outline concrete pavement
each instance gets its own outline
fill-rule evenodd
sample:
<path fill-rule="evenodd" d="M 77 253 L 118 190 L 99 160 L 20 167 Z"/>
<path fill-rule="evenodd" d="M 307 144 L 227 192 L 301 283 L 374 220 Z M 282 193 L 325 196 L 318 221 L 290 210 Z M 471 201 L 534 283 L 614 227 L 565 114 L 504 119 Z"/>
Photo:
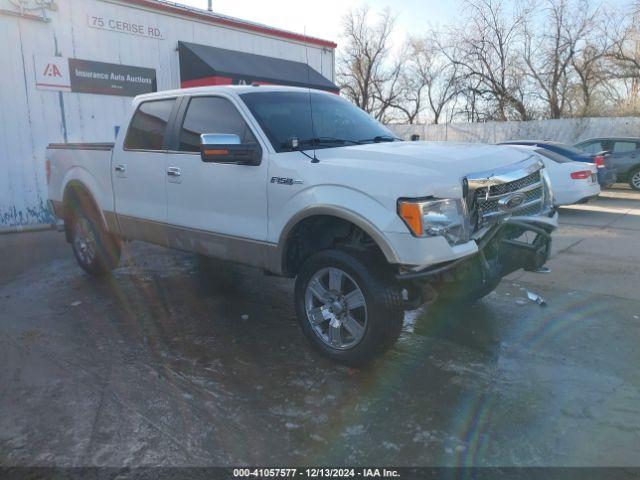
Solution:
<path fill-rule="evenodd" d="M 616 190 L 587 205 L 562 210 L 562 228 L 556 233 L 550 275 L 516 273 L 501 283 L 497 291 L 472 307 L 435 306 L 407 314 L 401 338 L 394 350 L 366 370 L 354 371 L 327 362 L 309 349 L 295 321 L 290 280 L 263 276 L 250 268 L 199 263 L 194 256 L 138 243 L 128 245 L 123 264 L 110 279 L 96 280 L 84 274 L 76 265 L 62 234 L 51 232 L 0 236 L 0 255 L 6 264 L 0 275 L 0 465 L 81 466 L 319 465 L 639 466 L 640 412 L 640 302 L 637 297 L 640 223 L 638 195 Z M 546 308 L 526 301 L 526 289 L 545 297 Z"/>
<path fill-rule="evenodd" d="M 509 276 L 511 280 L 531 284 L 557 287 L 573 291 L 574 290 L 611 295 L 632 300 L 639 300 L 640 238 L 640 193 L 629 190 L 606 190 L 597 200 L 586 204 L 567 207 L 560 209 L 560 222 L 562 226 L 553 236 L 552 258 L 547 264 L 552 270 L 552 274 L 547 276 L 522 272 L 517 272 Z"/>

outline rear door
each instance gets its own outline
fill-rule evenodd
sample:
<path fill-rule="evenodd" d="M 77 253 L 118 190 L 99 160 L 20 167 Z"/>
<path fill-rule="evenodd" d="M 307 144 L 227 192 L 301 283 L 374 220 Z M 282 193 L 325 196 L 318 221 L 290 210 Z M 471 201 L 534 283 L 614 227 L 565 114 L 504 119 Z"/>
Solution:
<path fill-rule="evenodd" d="M 168 126 L 176 112 L 176 98 L 143 101 L 138 107 L 132 118 L 127 134 L 122 144 L 114 154 L 112 165 L 112 172 L 115 206 L 121 231 L 124 236 L 166 245 L 165 225 L 167 221 L 166 177 L 166 158 L 167 154 Z"/>
<path fill-rule="evenodd" d="M 263 147 L 261 164 L 256 166 L 203 162 L 200 155 L 200 134 L 229 134 L 238 135 L 242 144 L 259 143 L 252 130 L 232 99 L 222 96 L 195 96 L 190 98 L 184 98 L 176 120 L 176 129 L 172 152 L 168 153 L 166 183 L 167 193 L 168 221 L 171 225 L 173 236 L 170 240 L 171 246 L 240 261 L 235 255 L 253 242 L 264 242 L 267 237 L 267 162 Z"/>
<path fill-rule="evenodd" d="M 630 140 L 617 140 L 613 142 L 611 157 L 610 155 L 613 165 L 618 171 L 618 174 L 624 175 L 634 166 L 640 164 L 640 157 L 638 157 L 638 143 Z"/>

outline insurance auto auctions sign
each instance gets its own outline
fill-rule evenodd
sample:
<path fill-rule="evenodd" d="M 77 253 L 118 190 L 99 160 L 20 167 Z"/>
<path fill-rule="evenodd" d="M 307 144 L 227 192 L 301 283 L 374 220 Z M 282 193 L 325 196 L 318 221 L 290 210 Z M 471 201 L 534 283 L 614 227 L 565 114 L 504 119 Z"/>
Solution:
<path fill-rule="evenodd" d="M 45 57 L 37 56 L 33 58 L 36 78 L 36 85 L 38 89 L 48 90 L 71 91 L 68 59 L 61 57 Z"/>
<path fill-rule="evenodd" d="M 76 59 L 69 59 L 69 69 L 72 92 L 101 94 L 106 95 L 133 96 L 157 91 L 156 76 L 156 70 L 147 68 L 106 63 Z"/>
<path fill-rule="evenodd" d="M 58 90 L 80 93 L 86 93 L 121 96 L 133 96 L 157 91 L 157 82 L 155 69 L 77 59 L 66 59 L 59 57 L 35 57 L 36 84 L 39 89 Z"/>

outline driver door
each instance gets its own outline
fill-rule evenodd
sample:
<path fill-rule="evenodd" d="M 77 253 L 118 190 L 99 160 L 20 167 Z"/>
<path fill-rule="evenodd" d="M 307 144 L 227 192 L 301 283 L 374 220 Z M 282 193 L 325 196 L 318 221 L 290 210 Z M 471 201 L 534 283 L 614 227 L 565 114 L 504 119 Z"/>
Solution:
<path fill-rule="evenodd" d="M 231 260 L 243 260 L 234 258 L 246 247 L 257 241 L 262 243 L 267 237 L 267 163 L 262 149 L 260 155 L 262 159 L 259 165 L 241 165 L 229 163 L 203 162 L 200 152 L 200 138 L 202 134 L 225 134 L 237 135 L 243 144 L 257 143 L 256 137 L 230 98 L 219 96 L 195 96 L 190 98 L 184 98 L 176 123 L 178 127 L 173 151 L 167 153 L 167 214 L 172 233 L 169 240 L 171 246 Z"/>

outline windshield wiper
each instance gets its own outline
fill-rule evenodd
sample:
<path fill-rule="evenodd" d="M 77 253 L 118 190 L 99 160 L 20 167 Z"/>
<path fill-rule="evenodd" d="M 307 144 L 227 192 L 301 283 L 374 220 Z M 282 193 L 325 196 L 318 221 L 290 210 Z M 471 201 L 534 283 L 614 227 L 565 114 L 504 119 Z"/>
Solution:
<path fill-rule="evenodd" d="M 282 147 L 293 151 L 300 150 L 300 147 L 305 146 L 311 146 L 330 145 L 334 144 L 343 145 L 347 144 L 354 145 L 361 145 L 368 142 L 366 141 L 361 141 L 332 137 L 318 137 L 299 140 L 295 138 L 282 144 Z"/>
<path fill-rule="evenodd" d="M 399 138 L 387 135 L 383 135 L 379 136 L 376 136 L 370 139 L 359 140 L 358 143 L 362 144 L 367 143 L 371 143 L 394 142 L 400 140 Z"/>
<path fill-rule="evenodd" d="M 345 139 L 334 137 L 316 137 L 316 138 L 304 140 L 299 141 L 300 144 L 311 144 L 322 145 L 338 143 L 341 144 L 356 144 L 354 145 L 362 144 L 362 142 L 353 140 Z"/>

